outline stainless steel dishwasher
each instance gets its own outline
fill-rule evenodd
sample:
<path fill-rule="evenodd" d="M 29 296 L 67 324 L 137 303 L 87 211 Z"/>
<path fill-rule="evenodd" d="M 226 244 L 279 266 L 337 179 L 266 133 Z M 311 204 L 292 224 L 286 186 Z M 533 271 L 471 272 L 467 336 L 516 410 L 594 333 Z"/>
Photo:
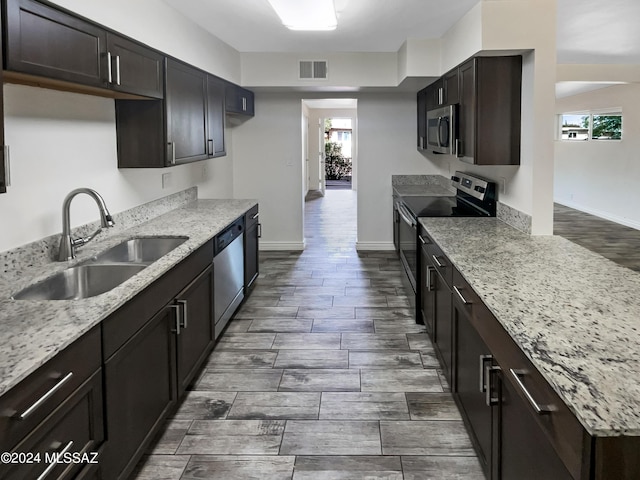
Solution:
<path fill-rule="evenodd" d="M 215 336 L 218 337 L 244 298 L 244 251 L 243 247 L 244 231 L 244 220 L 240 218 L 215 237 L 214 246 L 214 302 Z"/>

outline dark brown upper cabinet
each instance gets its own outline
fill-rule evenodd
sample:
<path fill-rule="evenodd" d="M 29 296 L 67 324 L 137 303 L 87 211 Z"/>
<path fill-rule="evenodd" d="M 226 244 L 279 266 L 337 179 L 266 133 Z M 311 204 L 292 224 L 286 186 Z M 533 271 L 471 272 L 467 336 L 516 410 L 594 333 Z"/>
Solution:
<path fill-rule="evenodd" d="M 475 57 L 459 67 L 458 74 L 459 87 L 458 134 L 456 149 L 458 157 L 465 162 L 478 165 L 520 165 L 521 94 L 522 56 L 509 56 L 507 57 Z"/>
<path fill-rule="evenodd" d="M 155 98 L 164 98 L 164 56 L 128 39 L 115 34 L 109 33 L 107 37 L 107 80 L 110 88 L 127 93 L 135 94 Z"/>
<path fill-rule="evenodd" d="M 166 64 L 165 95 L 164 101 L 116 100 L 116 118 L 118 149 L 118 164 L 119 168 L 154 167 L 166 167 L 198 161 L 217 156 L 225 155 L 224 130 L 224 86 L 221 80 L 191 66 L 173 59 L 167 59 Z"/>
<path fill-rule="evenodd" d="M 217 157 L 226 155 L 224 132 L 225 122 L 225 83 L 220 79 L 211 75 L 207 75 L 208 126 L 207 151 L 209 157 Z"/>
<path fill-rule="evenodd" d="M 226 113 L 231 114 L 248 116 L 251 117 L 255 115 L 254 98 L 254 93 L 235 84 L 227 83 L 225 96 L 226 100 Z"/>
<path fill-rule="evenodd" d="M 426 146 L 427 122 L 427 90 L 426 88 L 419 91 L 417 95 L 417 146 L 418 150 L 423 150 Z"/>
<path fill-rule="evenodd" d="M 106 89 L 102 94 L 106 96 L 117 96 L 116 92 L 109 95 L 109 90 L 126 94 L 163 98 L 163 56 L 144 46 L 115 34 L 96 24 L 72 14 L 32 0 L 7 0 L 4 7 L 6 50 L 5 67 L 11 80 L 23 83 L 35 83 L 60 89 L 82 91 L 82 87 Z"/>
<path fill-rule="evenodd" d="M 207 99 L 207 77 L 205 73 L 188 65 L 169 59 L 167 63 L 166 74 L 166 103 L 168 160 L 170 165 L 191 162 L 208 158 Z"/>
<path fill-rule="evenodd" d="M 31 0 L 6 0 L 5 7 L 6 70 L 24 73 L 98 87 L 106 87 L 106 76 L 103 70 L 107 63 L 103 61 L 106 53 L 106 31 L 95 25 L 53 8 Z"/>

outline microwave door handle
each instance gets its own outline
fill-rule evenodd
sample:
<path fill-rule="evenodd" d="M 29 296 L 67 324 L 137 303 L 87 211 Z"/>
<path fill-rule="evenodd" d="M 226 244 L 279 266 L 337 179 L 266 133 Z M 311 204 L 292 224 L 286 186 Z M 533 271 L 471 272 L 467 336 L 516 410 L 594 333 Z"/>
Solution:
<path fill-rule="evenodd" d="M 441 126 L 443 118 L 442 116 L 438 117 L 437 129 L 437 141 L 438 147 L 442 147 L 441 130 Z"/>

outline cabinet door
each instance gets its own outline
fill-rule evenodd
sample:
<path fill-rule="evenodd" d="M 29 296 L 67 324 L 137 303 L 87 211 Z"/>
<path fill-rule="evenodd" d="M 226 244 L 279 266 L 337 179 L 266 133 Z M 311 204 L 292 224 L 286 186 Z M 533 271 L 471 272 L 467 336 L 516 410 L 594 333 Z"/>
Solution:
<path fill-rule="evenodd" d="M 427 111 L 432 109 L 437 108 L 442 104 L 443 97 L 442 83 L 442 79 L 438 79 L 433 83 L 426 88 L 426 105 Z"/>
<path fill-rule="evenodd" d="M 6 7 L 6 70 L 30 74 L 92 86 L 105 87 L 107 77 L 103 70 L 106 66 L 106 32 L 97 26 L 32 0 L 8 0 Z"/>
<path fill-rule="evenodd" d="M 108 441 L 106 445 L 103 464 L 105 478 L 126 478 L 141 456 L 157 430 L 163 423 L 168 411 L 176 403 L 176 378 L 175 335 L 172 331 L 176 320 L 173 309 L 165 307 L 144 326 L 105 363 L 105 392 Z"/>
<path fill-rule="evenodd" d="M 233 84 L 228 83 L 226 87 L 226 112 L 250 116 L 254 116 L 254 97 L 253 92 Z"/>
<path fill-rule="evenodd" d="M 440 274 L 436 272 L 433 276 L 435 283 L 435 325 L 433 329 L 435 333 L 435 345 L 439 352 L 443 363 L 444 373 L 448 381 L 452 391 L 456 388 L 453 376 L 453 360 L 452 351 L 453 333 L 452 310 L 452 303 L 451 290 Z"/>
<path fill-rule="evenodd" d="M 181 327 L 177 336 L 177 368 L 179 395 L 187 388 L 196 375 L 200 367 L 214 346 L 214 328 L 215 324 L 213 302 L 214 288 L 213 265 L 211 265 L 203 272 L 177 296 L 175 302 L 178 310 L 179 320 Z"/>
<path fill-rule="evenodd" d="M 473 59 L 459 67 L 459 104 L 458 115 L 459 137 L 457 156 L 473 163 L 473 159 L 475 155 L 475 129 L 476 107 L 476 88 L 475 59 Z"/>
<path fill-rule="evenodd" d="M 7 480 L 21 480 L 31 478 L 71 478 L 86 465 L 82 463 L 53 463 L 45 462 L 45 455 L 64 454 L 74 454 L 96 452 L 104 440 L 102 379 L 102 370 L 98 369 L 87 381 L 70 396 L 17 446 L 11 450 L 17 453 L 41 454 L 41 462 L 33 463 L 0 464 L 0 478 Z M 99 455 L 94 461 L 101 462 Z"/>
<path fill-rule="evenodd" d="M 427 90 L 423 89 L 417 93 L 417 148 L 422 151 L 425 147 L 427 129 L 427 123 L 426 119 L 427 113 Z"/>
<path fill-rule="evenodd" d="M 109 85 L 112 89 L 128 93 L 142 95 L 155 98 L 164 98 L 164 73 L 163 69 L 164 61 L 163 56 L 141 45 L 114 34 L 109 33 L 107 37 L 107 58 L 111 63 L 107 63 L 107 74 Z"/>
<path fill-rule="evenodd" d="M 168 156 L 170 164 L 186 163 L 208 158 L 207 151 L 206 98 L 206 73 L 170 59 L 167 62 L 166 76 L 166 109 Z"/>
<path fill-rule="evenodd" d="M 501 385 L 501 420 L 500 424 L 501 446 L 499 454 L 499 478 L 506 480 L 516 479 L 521 480 L 538 480 L 542 479 L 569 480 L 573 478 L 569 473 L 534 418 L 532 410 L 525 400 L 517 393 L 509 380 L 502 378 Z"/>
<path fill-rule="evenodd" d="M 258 210 L 256 206 L 245 215 L 245 223 L 246 227 L 244 239 L 245 243 L 245 257 L 244 261 L 245 275 L 245 294 L 258 276 L 259 272 L 259 239 L 261 226 L 258 221 Z"/>
<path fill-rule="evenodd" d="M 443 84 L 444 98 L 444 103 L 448 105 L 455 104 L 459 102 L 458 70 L 457 68 L 444 75 L 442 80 Z"/>
<path fill-rule="evenodd" d="M 225 120 L 224 106 L 225 94 L 225 89 L 223 81 L 208 74 L 207 79 L 207 107 L 208 129 L 207 152 L 210 157 L 217 157 L 226 155 L 224 134 Z"/>
<path fill-rule="evenodd" d="M 493 366 L 490 351 L 471 323 L 468 310 L 473 306 L 463 304 L 454 293 L 453 311 L 455 338 L 454 348 L 456 359 L 454 363 L 455 367 L 456 395 L 463 409 L 463 413 L 471 427 L 472 435 L 480 463 L 489 479 L 492 455 L 492 429 L 494 408 L 492 402 L 492 390 L 489 383 Z"/>
<path fill-rule="evenodd" d="M 435 277 L 437 274 L 435 268 L 429 261 L 427 249 L 423 247 L 421 250 L 421 255 L 420 306 L 422 322 L 426 327 L 433 341 L 435 338 L 435 302 L 436 298 L 435 287 Z"/>

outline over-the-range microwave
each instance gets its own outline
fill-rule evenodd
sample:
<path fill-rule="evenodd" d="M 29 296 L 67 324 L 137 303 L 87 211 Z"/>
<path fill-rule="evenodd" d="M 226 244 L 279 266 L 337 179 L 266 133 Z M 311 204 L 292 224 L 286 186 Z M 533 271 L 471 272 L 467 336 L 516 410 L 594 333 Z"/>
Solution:
<path fill-rule="evenodd" d="M 426 149 L 436 153 L 454 155 L 456 154 L 456 105 L 449 105 L 447 106 L 431 110 L 427 112 L 427 124 Z"/>

